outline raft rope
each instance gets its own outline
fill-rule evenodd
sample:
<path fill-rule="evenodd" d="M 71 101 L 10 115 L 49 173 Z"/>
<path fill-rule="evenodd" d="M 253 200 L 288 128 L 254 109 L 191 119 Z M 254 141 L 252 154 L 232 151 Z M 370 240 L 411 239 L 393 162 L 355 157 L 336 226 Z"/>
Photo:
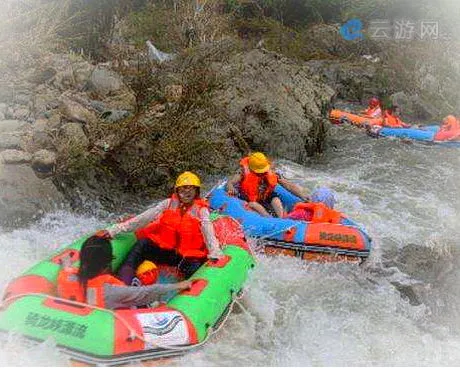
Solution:
<path fill-rule="evenodd" d="M 232 295 L 232 300 L 229 305 L 227 314 L 216 329 L 211 326 L 207 329 L 205 338 L 202 342 L 186 346 L 164 345 L 159 343 L 155 343 L 145 340 L 143 336 L 139 335 L 133 327 L 122 316 L 111 310 L 80 302 L 72 301 L 63 298 L 52 296 L 48 294 L 38 293 L 23 293 L 14 295 L 2 301 L 0 305 L 0 309 L 6 308 L 5 305 L 14 300 L 24 297 L 30 296 L 44 298 L 52 298 L 55 300 L 63 302 L 68 304 L 69 302 L 75 305 L 105 312 L 110 314 L 121 322 L 125 326 L 129 333 L 128 339 L 132 340 L 137 339 L 147 344 L 150 344 L 162 349 L 180 351 L 186 351 L 200 347 L 204 344 L 215 334 L 220 330 L 227 320 L 233 309 L 233 307 L 237 302 L 241 307 L 241 304 L 237 301 L 243 297 L 244 293 L 240 293 L 233 297 Z"/>

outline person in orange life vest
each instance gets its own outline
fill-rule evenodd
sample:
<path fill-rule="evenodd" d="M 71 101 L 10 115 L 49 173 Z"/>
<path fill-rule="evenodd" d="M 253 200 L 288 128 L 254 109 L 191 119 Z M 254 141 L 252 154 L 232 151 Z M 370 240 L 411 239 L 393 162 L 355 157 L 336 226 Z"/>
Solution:
<path fill-rule="evenodd" d="M 138 306 L 144 306 L 160 299 L 160 296 L 172 290 L 183 290 L 191 288 L 191 282 L 187 281 L 171 284 L 159 284 L 137 287 L 131 286 L 127 286 L 120 280 L 112 275 L 112 270 L 113 252 L 111 242 L 106 238 L 96 236 L 92 236 L 83 243 L 80 253 L 80 267 L 78 270 L 70 267 L 70 264 L 64 264 L 58 275 L 58 280 L 57 287 L 59 296 L 68 299 L 89 304 L 106 309 L 127 308 Z"/>
<path fill-rule="evenodd" d="M 385 110 L 383 118 L 383 125 L 384 127 L 393 128 L 409 128 L 412 126 L 409 124 L 407 124 L 402 121 L 399 117 L 399 106 L 395 105 L 392 105 L 391 107 Z"/>
<path fill-rule="evenodd" d="M 284 217 L 284 210 L 282 202 L 273 192 L 278 183 L 294 194 L 305 200 L 310 199 L 303 192 L 301 188 L 285 179 L 280 174 L 273 171 L 270 162 L 264 154 L 259 152 L 255 152 L 240 161 L 240 171 L 227 181 L 227 191 L 229 195 L 236 195 L 239 191 L 239 196 L 248 202 L 249 207 L 265 217 L 270 217 L 269 211 L 273 210 L 277 217 Z"/>
<path fill-rule="evenodd" d="M 136 268 L 145 260 L 151 260 L 157 263 L 177 266 L 187 279 L 208 259 L 217 259 L 223 255 L 211 222 L 209 208 L 207 202 L 199 197 L 201 184 L 198 176 L 190 172 L 184 172 L 177 178 L 174 191 L 171 197 L 148 209 L 139 215 L 122 223 L 113 226 L 106 230 L 107 235 L 114 236 L 122 232 L 136 231 L 136 235 L 138 240 L 129 253 L 126 260 L 120 269 L 118 275 L 127 284 L 131 284 Z"/>
<path fill-rule="evenodd" d="M 289 219 L 320 223 L 321 222 L 340 223 L 341 216 L 340 212 L 333 210 L 336 201 L 334 192 L 327 188 L 321 187 L 314 191 L 311 196 L 311 202 L 307 203 L 305 202 L 296 204 L 292 211 L 287 216 Z"/>
<path fill-rule="evenodd" d="M 373 97 L 369 100 L 368 104 L 368 108 L 365 110 L 360 112 L 364 115 L 371 118 L 381 118 L 382 116 L 382 112 L 380 100 L 377 97 Z"/>
<path fill-rule="evenodd" d="M 448 115 L 448 116 L 444 118 L 441 126 L 439 130 L 434 137 L 434 141 L 443 141 L 460 140 L 460 123 L 456 117 L 452 115 Z"/>

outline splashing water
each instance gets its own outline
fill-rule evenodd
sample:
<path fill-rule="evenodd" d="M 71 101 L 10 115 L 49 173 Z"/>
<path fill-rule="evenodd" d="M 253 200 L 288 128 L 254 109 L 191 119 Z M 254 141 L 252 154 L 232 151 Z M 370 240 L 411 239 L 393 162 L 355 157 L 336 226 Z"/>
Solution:
<path fill-rule="evenodd" d="M 279 162 L 286 176 L 312 190 L 318 186 L 327 186 L 336 191 L 338 200 L 336 207 L 365 226 L 374 240 L 373 253 L 365 266 L 342 264 L 308 264 L 296 259 L 259 257 L 258 266 L 252 274 L 241 307 L 229 318 L 226 326 L 201 349 L 169 363 L 177 366 L 242 365 L 320 366 L 405 365 L 460 365 L 460 314 L 457 307 L 460 300 L 460 281 L 458 241 L 460 235 L 458 226 L 460 205 L 458 191 L 460 155 L 456 149 L 418 144 L 409 144 L 389 139 L 371 139 L 354 127 L 334 126 L 331 130 L 330 148 L 323 157 L 313 160 L 305 167 L 286 161 Z M 3 265 L 0 280 L 3 286 L 12 278 L 61 246 L 104 225 L 100 220 L 63 212 L 50 215 L 29 228 L 0 233 Z M 67 362 L 50 340 L 32 348 L 26 347 L 18 336 L 11 335 L 9 341 L 0 348 L 0 364 L 5 365 L 63 365 Z M 416 303 L 409 297 L 410 291 L 416 294 Z"/>

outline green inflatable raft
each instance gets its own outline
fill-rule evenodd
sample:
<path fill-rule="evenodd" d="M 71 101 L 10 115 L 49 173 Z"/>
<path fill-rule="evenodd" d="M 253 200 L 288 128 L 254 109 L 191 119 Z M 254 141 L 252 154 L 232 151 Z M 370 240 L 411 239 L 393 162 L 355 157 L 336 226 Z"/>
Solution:
<path fill-rule="evenodd" d="M 80 239 L 28 270 L 9 284 L 3 297 L 3 307 L 0 311 L 0 330 L 4 332 L 16 332 L 38 342 L 52 337 L 62 351 L 78 361 L 93 364 L 115 365 L 127 363 L 133 360 L 145 360 L 160 359 L 180 355 L 205 343 L 211 334 L 222 322 L 230 311 L 232 305 L 240 295 L 249 273 L 255 262 L 239 224 L 229 217 L 213 215 L 213 224 L 225 256 L 217 261 L 208 261 L 198 269 L 190 279 L 193 281 L 191 289 L 177 294 L 165 303 L 152 308 L 108 310 L 56 297 L 56 282 L 62 258 L 71 256 L 75 267 L 78 267 L 79 251 L 86 237 Z M 116 237 L 112 242 L 114 254 L 113 269 L 118 269 L 136 240 L 135 235 L 130 232 Z"/>

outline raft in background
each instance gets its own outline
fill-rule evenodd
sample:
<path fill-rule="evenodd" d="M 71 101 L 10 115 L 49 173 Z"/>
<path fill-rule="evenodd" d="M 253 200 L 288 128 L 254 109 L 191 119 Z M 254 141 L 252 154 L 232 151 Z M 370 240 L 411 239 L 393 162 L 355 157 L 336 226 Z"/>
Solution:
<path fill-rule="evenodd" d="M 56 297 L 56 282 L 62 258 L 72 256 L 73 266 L 78 267 L 79 252 L 86 237 L 78 240 L 47 259 L 39 263 L 11 282 L 6 289 L 0 314 L 0 331 L 6 333 L 15 331 L 31 340 L 40 342 L 50 337 L 54 338 L 60 350 L 76 360 L 91 364 L 117 365 L 136 360 L 155 360 L 180 355 L 205 343 L 215 329 L 223 323 L 233 304 L 240 294 L 248 276 L 249 270 L 254 267 L 255 262 L 246 242 L 240 225 L 231 218 L 213 214 L 212 218 L 218 240 L 225 245 L 222 251 L 226 255 L 217 261 L 208 261 L 197 270 L 190 279 L 193 283 L 190 290 L 180 292 L 166 303 L 153 308 L 108 310 Z M 114 256 L 113 269 L 117 270 L 136 240 L 134 233 L 127 233 L 117 236 L 112 242 Z"/>
<path fill-rule="evenodd" d="M 276 217 L 266 218 L 247 208 L 247 202 L 227 194 L 225 188 L 226 182 L 211 190 L 208 199 L 212 208 L 222 214 L 228 215 L 236 219 L 242 226 L 246 235 L 252 237 L 261 239 L 265 254 L 280 254 L 295 257 L 299 257 L 305 260 L 324 261 L 346 261 L 357 262 L 362 261 L 368 257 L 371 249 L 371 240 L 362 227 L 347 217 L 343 216 L 339 224 L 325 223 L 315 223 Z M 301 202 L 301 199 L 292 194 L 280 185 L 276 185 L 275 191 L 288 211 L 292 210 L 295 204 Z"/>
<path fill-rule="evenodd" d="M 398 128 L 378 127 L 382 120 L 381 118 L 372 118 L 335 109 L 330 112 L 329 118 L 332 123 L 337 124 L 349 123 L 361 127 L 367 126 L 371 127 L 369 132 L 372 137 L 392 137 L 412 140 L 444 146 L 456 147 L 460 147 L 460 141 L 436 141 L 434 140 L 436 133 L 440 130 L 440 125 L 428 125 L 421 128 Z"/>

